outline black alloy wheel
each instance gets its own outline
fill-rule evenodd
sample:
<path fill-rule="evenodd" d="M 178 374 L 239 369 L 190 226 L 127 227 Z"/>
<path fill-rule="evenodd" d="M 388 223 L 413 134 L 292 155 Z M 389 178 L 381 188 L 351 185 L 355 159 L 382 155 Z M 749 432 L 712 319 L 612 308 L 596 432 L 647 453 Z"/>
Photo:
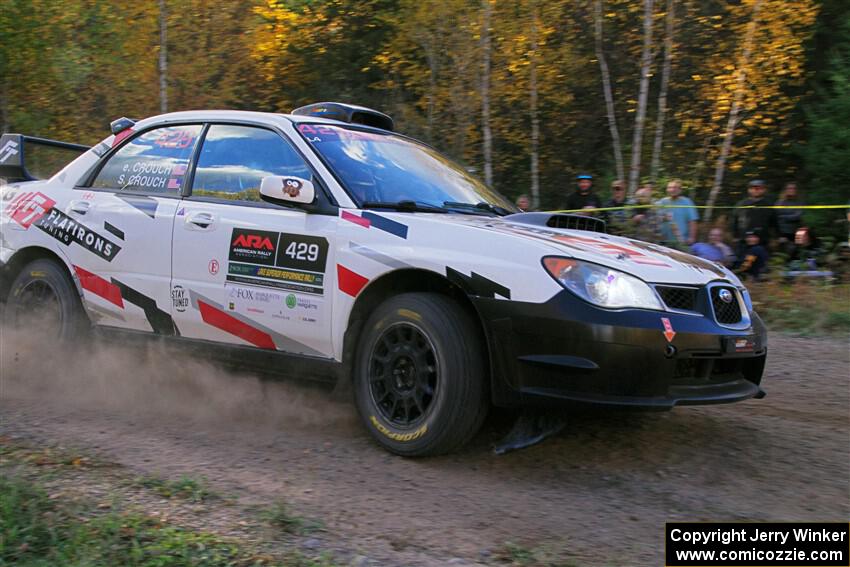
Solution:
<path fill-rule="evenodd" d="M 392 325 L 383 331 L 371 352 L 369 378 L 371 398 L 383 417 L 395 425 L 401 427 L 409 427 L 423 420 L 432 406 L 439 384 L 439 371 L 435 349 L 431 341 L 415 324 L 403 322 Z"/>
<path fill-rule="evenodd" d="M 436 293 L 416 292 L 400 294 L 389 298 L 374 309 L 363 326 L 353 363 L 354 394 L 360 416 L 367 430 L 382 447 L 396 454 L 412 457 L 436 455 L 453 451 L 471 439 L 479 429 L 489 408 L 488 356 L 482 332 L 473 312 L 451 297 Z"/>

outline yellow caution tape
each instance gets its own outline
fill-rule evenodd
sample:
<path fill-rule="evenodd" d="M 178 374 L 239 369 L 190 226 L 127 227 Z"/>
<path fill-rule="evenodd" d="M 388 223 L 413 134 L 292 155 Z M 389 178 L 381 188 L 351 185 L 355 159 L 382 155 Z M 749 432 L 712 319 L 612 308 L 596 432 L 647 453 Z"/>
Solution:
<path fill-rule="evenodd" d="M 745 205 L 739 206 L 731 205 L 727 206 L 687 205 L 679 205 L 640 204 L 636 205 L 626 205 L 615 207 L 591 208 L 564 210 L 552 210 L 543 212 L 558 213 L 595 212 L 655 208 L 659 209 L 684 208 L 707 209 L 803 209 L 807 210 L 818 209 L 850 209 L 850 204 L 844 205 L 772 205 L 768 206 L 754 205 Z"/>

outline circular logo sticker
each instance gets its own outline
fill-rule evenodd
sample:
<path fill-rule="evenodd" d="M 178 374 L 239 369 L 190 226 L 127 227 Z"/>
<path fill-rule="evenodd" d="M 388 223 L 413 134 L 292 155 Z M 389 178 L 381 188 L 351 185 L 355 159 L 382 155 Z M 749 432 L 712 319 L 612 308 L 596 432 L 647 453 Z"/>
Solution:
<path fill-rule="evenodd" d="M 215 275 L 219 272 L 219 262 L 215 259 L 211 259 L 208 265 L 208 269 L 210 274 Z"/>
<path fill-rule="evenodd" d="M 286 296 L 286 306 L 291 309 L 295 308 L 296 304 L 296 298 L 293 293 Z"/>

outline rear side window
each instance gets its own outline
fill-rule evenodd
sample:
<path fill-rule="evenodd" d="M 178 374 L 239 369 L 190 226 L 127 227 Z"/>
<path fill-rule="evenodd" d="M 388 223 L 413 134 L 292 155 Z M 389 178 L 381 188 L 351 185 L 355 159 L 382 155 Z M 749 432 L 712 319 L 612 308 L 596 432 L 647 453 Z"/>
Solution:
<path fill-rule="evenodd" d="M 179 195 L 189 168 L 190 160 L 202 129 L 202 125 L 182 125 L 154 129 L 135 138 L 126 144 L 110 157 L 93 182 L 92 187 L 136 192 L 140 191 L 161 194 Z"/>
<path fill-rule="evenodd" d="M 209 197 L 232 200 L 251 201 L 260 201 L 259 189 L 262 178 L 271 175 L 300 177 L 311 181 L 312 176 L 310 169 L 299 154 L 288 142 L 275 132 L 261 128 L 235 125 L 211 125 L 204 139 L 193 180 L 192 196 Z"/>

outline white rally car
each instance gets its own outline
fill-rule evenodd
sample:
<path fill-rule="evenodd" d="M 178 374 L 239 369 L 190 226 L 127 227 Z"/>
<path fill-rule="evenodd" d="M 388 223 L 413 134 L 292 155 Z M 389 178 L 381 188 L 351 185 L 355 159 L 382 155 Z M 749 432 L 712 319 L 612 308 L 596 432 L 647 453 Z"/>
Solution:
<path fill-rule="evenodd" d="M 549 213 L 519 213 L 508 201 L 430 147 L 392 131 L 392 120 L 380 112 L 349 105 L 325 103 L 303 107 L 288 115 L 230 111 L 190 111 L 112 123 L 113 134 L 46 180 L 31 180 L 23 157 L 29 138 L 9 134 L 0 139 L 0 176 L 15 181 L 2 188 L 0 260 L 6 319 L 21 327 L 47 321 L 59 339 L 69 339 L 91 325 L 103 330 L 162 335 L 200 345 L 229 345 L 229 356 L 306 376 L 351 383 L 364 426 L 383 447 L 402 455 L 429 455 L 453 450 L 474 436 L 490 406 L 547 405 L 580 402 L 664 409 L 677 405 L 731 402 L 764 395 L 759 386 L 766 358 L 766 332 L 738 278 L 722 266 L 658 245 L 605 234 L 602 221 Z"/>

